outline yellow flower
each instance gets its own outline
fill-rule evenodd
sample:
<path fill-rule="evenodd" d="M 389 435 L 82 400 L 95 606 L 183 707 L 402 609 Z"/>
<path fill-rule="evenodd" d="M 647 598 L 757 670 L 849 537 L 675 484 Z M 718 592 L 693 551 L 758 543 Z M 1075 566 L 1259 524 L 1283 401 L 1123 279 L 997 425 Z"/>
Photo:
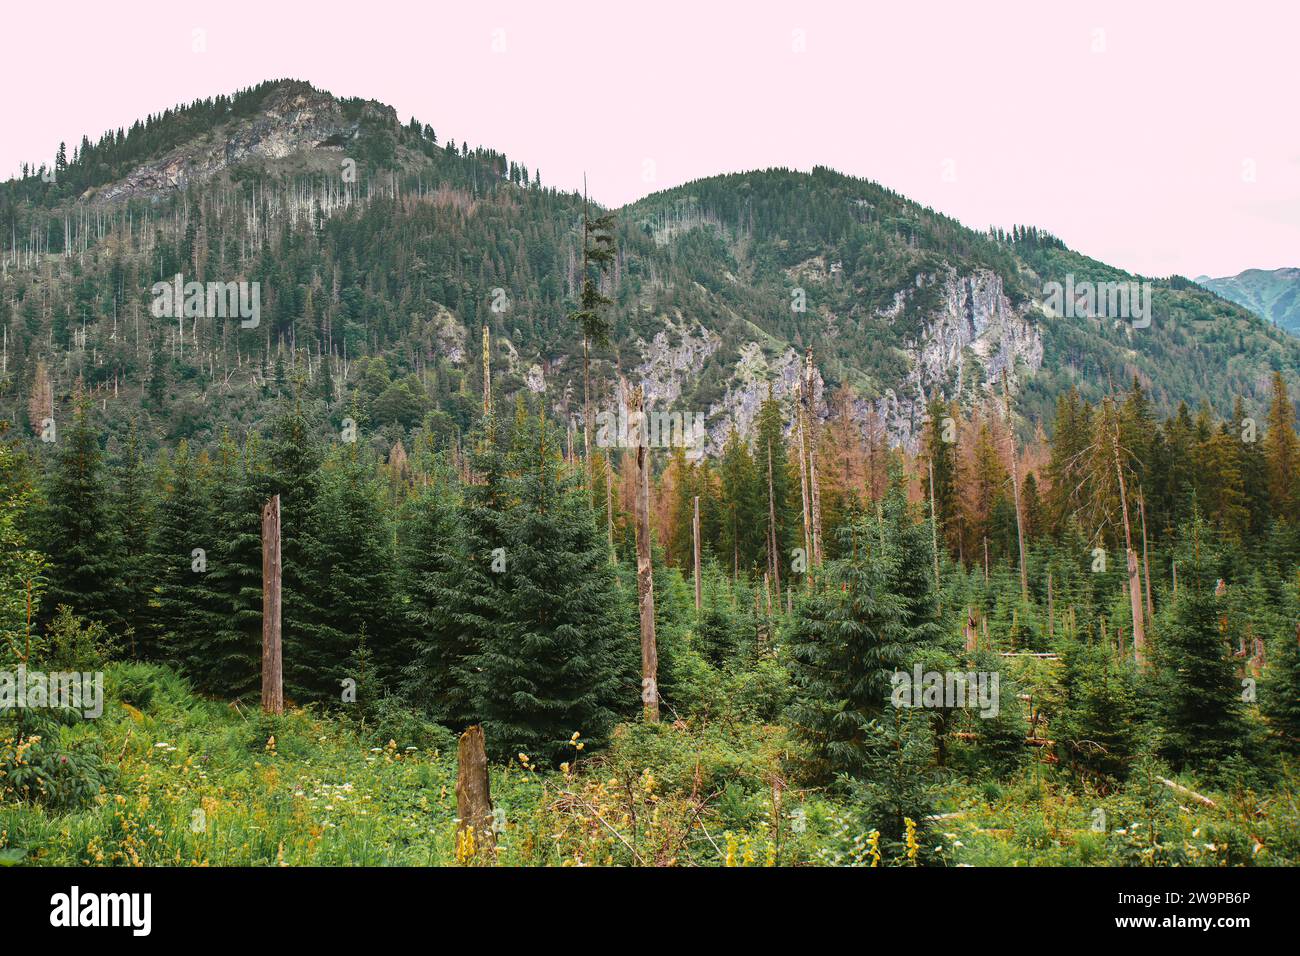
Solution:
<path fill-rule="evenodd" d="M 906 853 L 907 860 L 914 865 L 919 848 L 916 838 L 916 825 L 914 821 L 905 816 L 904 821 L 906 829 L 906 844 L 907 848 Z"/>

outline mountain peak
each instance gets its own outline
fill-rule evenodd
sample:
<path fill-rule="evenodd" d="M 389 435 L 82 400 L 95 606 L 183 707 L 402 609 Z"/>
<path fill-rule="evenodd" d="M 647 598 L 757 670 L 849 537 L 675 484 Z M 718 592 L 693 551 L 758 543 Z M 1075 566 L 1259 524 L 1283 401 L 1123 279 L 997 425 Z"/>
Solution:
<path fill-rule="evenodd" d="M 108 203 L 135 197 L 151 197 L 212 179 L 241 163 L 301 158 L 308 168 L 321 164 L 322 153 L 335 170 L 345 145 L 363 135 L 363 131 L 395 127 L 398 121 L 393 108 L 373 101 L 342 100 L 303 81 L 287 79 L 270 82 L 232 97 L 199 102 L 156 119 L 165 148 L 135 165 L 119 178 L 87 189 L 80 198 Z"/>

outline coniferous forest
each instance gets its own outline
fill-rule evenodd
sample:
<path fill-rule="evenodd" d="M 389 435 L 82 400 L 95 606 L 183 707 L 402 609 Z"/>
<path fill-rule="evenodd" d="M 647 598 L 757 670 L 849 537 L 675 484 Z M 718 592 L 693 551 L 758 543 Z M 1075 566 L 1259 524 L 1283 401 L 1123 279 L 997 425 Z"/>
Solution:
<path fill-rule="evenodd" d="M 1070 270 L 1099 281 L 1121 274 L 1033 227 L 978 233 L 875 185 L 824 169 L 737 174 L 686 185 L 616 211 L 542 184 L 540 172 L 367 101 L 340 100 L 288 80 L 150 116 L 0 185 L 0 325 L 0 671 L 102 674 L 103 707 L 0 706 L 0 860 L 13 865 L 890 866 L 1283 867 L 1300 863 L 1300 451 L 1296 420 L 1300 343 L 1179 276 L 1157 281 L 1152 328 L 1035 312 L 1043 282 Z M 330 118 L 291 159 L 249 156 L 158 194 L 150 177 L 163 156 L 200 168 L 204 140 L 305 101 Z M 993 298 L 998 362 L 963 339 L 963 363 L 916 375 L 946 297 L 965 288 Z M 260 282 L 260 315 L 251 326 L 200 301 L 160 316 L 155 285 L 178 275 L 203 283 Z M 700 410 L 707 434 L 696 443 L 649 440 L 654 412 Z"/>

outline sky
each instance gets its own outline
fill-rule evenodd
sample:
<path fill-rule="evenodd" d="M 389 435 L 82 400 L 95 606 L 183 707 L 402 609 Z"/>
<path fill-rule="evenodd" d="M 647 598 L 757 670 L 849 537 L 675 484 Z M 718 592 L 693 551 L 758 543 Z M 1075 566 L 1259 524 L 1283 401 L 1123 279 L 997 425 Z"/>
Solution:
<path fill-rule="evenodd" d="M 17 4 L 5 10 L 7 84 L 0 105 L 0 177 L 16 174 L 24 161 L 51 163 L 60 140 L 71 145 L 170 106 L 283 77 L 301 78 L 337 95 L 373 98 L 433 126 L 439 137 L 499 149 L 562 189 L 580 188 L 585 173 L 592 197 L 611 207 L 703 176 L 758 168 L 827 166 L 872 180 L 978 228 L 1034 223 L 1085 254 L 1144 275 L 1227 276 L 1248 268 L 1300 266 L 1300 91 L 1295 64 L 1300 2 L 1005 2 L 796 3 L 611 0 L 604 2 L 273 2 L 165 3 L 143 0 L 125 8 L 103 3 Z"/>

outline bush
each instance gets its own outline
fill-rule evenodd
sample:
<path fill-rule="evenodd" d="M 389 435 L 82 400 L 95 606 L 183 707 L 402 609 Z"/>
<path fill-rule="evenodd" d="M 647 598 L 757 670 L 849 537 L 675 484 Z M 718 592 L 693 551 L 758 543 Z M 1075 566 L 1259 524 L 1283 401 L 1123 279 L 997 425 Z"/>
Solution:
<path fill-rule="evenodd" d="M 62 725 L 75 723 L 83 719 L 77 711 L 25 710 L 19 711 L 12 735 L 0 736 L 0 798 L 40 804 L 57 811 L 73 810 L 89 804 L 103 787 L 109 786 L 115 781 L 116 773 L 103 763 L 98 753 L 87 747 L 65 747 L 62 742 Z"/>
<path fill-rule="evenodd" d="M 143 711 L 164 700 L 184 704 L 192 701 L 192 692 L 186 680 L 175 671 L 164 665 L 145 663 L 122 663 L 109 666 L 105 672 L 105 699 L 119 701 Z"/>
<path fill-rule="evenodd" d="M 446 753 L 456 753 L 458 736 L 447 728 L 428 719 L 393 696 L 384 696 L 375 703 L 370 717 L 360 722 L 359 733 L 362 739 L 381 746 L 393 741 L 401 751 L 411 746 L 423 751 L 435 750 Z"/>

